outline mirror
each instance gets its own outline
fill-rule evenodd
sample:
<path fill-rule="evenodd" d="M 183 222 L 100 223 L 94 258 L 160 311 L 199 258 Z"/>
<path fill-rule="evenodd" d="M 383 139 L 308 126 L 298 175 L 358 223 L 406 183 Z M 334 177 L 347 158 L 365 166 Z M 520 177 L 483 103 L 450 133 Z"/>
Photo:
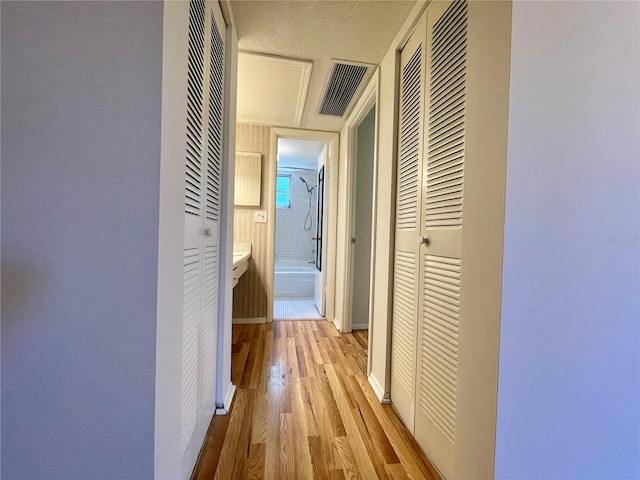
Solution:
<path fill-rule="evenodd" d="M 261 203 L 261 154 L 250 152 L 236 152 L 235 175 L 235 183 L 234 206 L 246 206 L 259 207 Z"/>

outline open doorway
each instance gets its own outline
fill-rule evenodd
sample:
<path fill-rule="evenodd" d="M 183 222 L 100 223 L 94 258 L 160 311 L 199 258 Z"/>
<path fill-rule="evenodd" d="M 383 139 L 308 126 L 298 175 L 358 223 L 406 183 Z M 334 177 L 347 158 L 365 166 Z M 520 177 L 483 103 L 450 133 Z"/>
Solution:
<path fill-rule="evenodd" d="M 271 131 L 271 157 L 277 160 L 271 163 L 269 175 L 269 216 L 277 220 L 270 223 L 269 242 L 267 298 L 268 320 L 282 319 L 283 315 L 274 315 L 275 285 L 275 271 L 276 261 L 280 266 L 284 260 L 297 260 L 299 266 L 306 268 L 307 281 L 310 278 L 309 269 L 313 274 L 313 300 L 311 312 L 317 318 L 335 319 L 335 280 L 336 260 L 335 247 L 337 240 L 336 232 L 337 206 L 334 197 L 337 190 L 337 176 L 331 173 L 336 170 L 339 137 L 339 133 L 282 128 L 275 127 Z M 276 227 L 279 211 L 282 220 L 284 211 L 276 207 L 278 171 L 278 164 L 289 169 L 281 168 L 280 173 L 289 176 L 289 181 L 281 181 L 281 186 L 288 184 L 290 189 L 297 189 L 301 197 L 300 216 L 295 222 L 281 222 L 281 230 L 294 230 L 300 234 L 294 237 L 295 245 L 305 249 L 304 256 L 294 259 L 289 256 L 292 248 L 290 243 L 288 250 L 277 247 L 276 236 Z M 288 145 L 309 146 L 312 158 L 317 162 L 307 164 L 302 171 L 300 163 L 287 162 L 287 152 L 279 147 Z M 305 319 L 311 316 L 292 314 L 289 319 Z M 292 143 L 285 140 L 294 140 L 312 143 Z M 309 288 L 304 294 L 308 302 Z M 285 195 L 281 195 L 280 202 L 284 202 Z M 310 202 L 312 214 L 308 215 Z"/>
<path fill-rule="evenodd" d="M 325 301 L 323 294 L 317 295 L 323 290 L 322 267 L 322 243 L 324 168 L 324 157 L 327 143 L 322 141 L 278 138 L 275 202 L 276 208 L 276 221 L 274 267 L 274 320 L 309 319 L 322 319 L 325 314 Z"/>

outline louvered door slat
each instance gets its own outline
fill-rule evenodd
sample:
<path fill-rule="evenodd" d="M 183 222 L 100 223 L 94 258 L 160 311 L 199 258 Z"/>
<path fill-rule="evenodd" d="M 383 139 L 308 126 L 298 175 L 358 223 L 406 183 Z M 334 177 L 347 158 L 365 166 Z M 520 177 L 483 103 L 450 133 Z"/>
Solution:
<path fill-rule="evenodd" d="M 428 173 L 435 177 L 445 174 L 453 169 L 463 166 L 463 158 L 459 155 L 449 156 L 447 158 L 428 166 Z"/>

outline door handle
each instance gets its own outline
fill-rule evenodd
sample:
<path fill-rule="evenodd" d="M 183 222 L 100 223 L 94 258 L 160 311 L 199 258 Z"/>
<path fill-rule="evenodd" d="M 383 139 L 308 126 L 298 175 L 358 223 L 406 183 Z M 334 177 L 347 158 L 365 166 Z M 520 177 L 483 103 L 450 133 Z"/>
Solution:
<path fill-rule="evenodd" d="M 430 244 L 430 240 L 428 237 L 424 237 L 421 235 L 418 240 L 419 240 L 419 245 L 424 245 L 428 247 Z"/>
<path fill-rule="evenodd" d="M 357 238 L 353 237 L 351 239 L 351 244 L 355 244 L 356 243 L 356 239 Z"/>
<path fill-rule="evenodd" d="M 210 228 L 205 228 L 204 231 L 204 236 L 207 237 L 211 237 L 212 235 L 212 229 Z"/>

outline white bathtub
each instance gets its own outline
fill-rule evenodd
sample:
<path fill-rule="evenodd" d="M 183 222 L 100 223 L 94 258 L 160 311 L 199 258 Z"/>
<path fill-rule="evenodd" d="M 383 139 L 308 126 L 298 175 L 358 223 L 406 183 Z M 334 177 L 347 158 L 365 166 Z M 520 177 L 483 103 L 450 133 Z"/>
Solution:
<path fill-rule="evenodd" d="M 274 286 L 274 297 L 313 297 L 315 284 L 315 266 L 304 262 L 279 262 L 275 265 Z"/>

